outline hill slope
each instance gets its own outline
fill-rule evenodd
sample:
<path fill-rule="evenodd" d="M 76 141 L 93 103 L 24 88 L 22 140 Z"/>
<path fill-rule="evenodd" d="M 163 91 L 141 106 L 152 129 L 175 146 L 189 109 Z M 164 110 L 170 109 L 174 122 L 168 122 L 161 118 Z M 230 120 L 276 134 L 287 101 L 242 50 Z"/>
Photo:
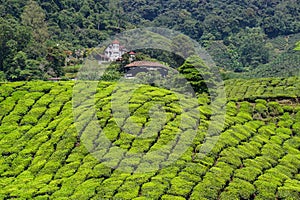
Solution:
<path fill-rule="evenodd" d="M 180 121 L 185 115 L 177 96 L 170 91 L 147 86 L 140 86 L 130 98 L 129 109 L 131 116 L 125 119 L 138 123 L 137 129 L 126 129 L 126 123 L 122 124 L 113 111 L 119 111 L 111 103 L 114 93 L 123 89 L 114 83 L 100 82 L 96 96 L 96 115 L 105 135 L 114 146 L 124 150 L 125 155 L 111 147 L 101 154 L 101 162 L 91 155 L 83 141 L 92 139 L 95 152 L 101 148 L 100 136 L 96 134 L 91 138 L 85 135 L 85 130 L 76 130 L 78 124 L 85 122 L 89 114 L 84 107 L 75 121 L 72 110 L 72 89 L 75 83 L 69 82 L 50 83 L 46 82 L 29 82 L 3 83 L 0 87 L 0 199 L 18 198 L 23 199 L 174 199 L 251 199 L 267 199 L 284 198 L 299 199 L 300 187 L 299 171 L 300 167 L 300 106 L 298 100 L 300 93 L 299 78 L 288 79 L 234 80 L 227 81 L 228 101 L 226 105 L 226 115 L 223 130 L 219 138 L 215 135 L 206 136 L 213 109 L 209 106 L 207 97 L 199 97 L 198 106 L 189 101 L 183 102 L 191 110 L 200 111 L 199 122 L 195 111 L 191 114 L 190 122 L 180 126 Z M 199 123 L 196 135 L 192 142 L 179 158 L 170 163 L 163 163 L 176 154 L 176 142 L 168 146 L 168 141 L 187 141 L 183 134 L 175 134 L 179 131 L 185 133 Z M 159 124 L 152 109 L 153 105 L 161 105 L 160 109 L 165 111 L 163 126 L 156 127 L 159 133 L 143 138 L 133 134 L 145 133 L 148 125 L 152 122 Z M 199 157 L 199 152 L 205 140 L 206 145 L 214 145 L 205 157 Z M 171 147 L 158 154 L 146 154 L 165 146 Z M 123 130 L 132 130 L 131 135 Z M 122 170 L 114 169 L 126 165 Z"/>
<path fill-rule="evenodd" d="M 127 0 L 121 1 L 89 0 L 73 2 L 69 0 L 0 0 L 0 30 L 4 33 L 0 35 L 0 80 L 18 81 L 31 80 L 46 80 L 50 77 L 61 77 L 65 75 L 62 66 L 82 63 L 82 58 L 89 54 L 92 48 L 102 45 L 114 35 L 137 28 L 154 27 L 167 28 L 181 32 L 198 42 L 211 54 L 217 66 L 224 70 L 226 78 L 239 77 L 255 77 L 294 76 L 299 73 L 299 56 L 293 50 L 296 42 L 300 40 L 300 5 L 298 1 L 292 0 L 281 1 L 277 0 L 271 1 L 234 1 L 230 0 L 218 1 L 201 1 L 187 0 L 183 2 L 176 0 L 163 1 L 159 0 L 145 0 L 136 2 Z M 127 49 L 131 51 L 140 49 Z M 174 62 L 168 62 L 172 66 Z M 165 53 L 162 57 L 167 57 Z M 173 60 L 169 58 L 165 60 Z"/>

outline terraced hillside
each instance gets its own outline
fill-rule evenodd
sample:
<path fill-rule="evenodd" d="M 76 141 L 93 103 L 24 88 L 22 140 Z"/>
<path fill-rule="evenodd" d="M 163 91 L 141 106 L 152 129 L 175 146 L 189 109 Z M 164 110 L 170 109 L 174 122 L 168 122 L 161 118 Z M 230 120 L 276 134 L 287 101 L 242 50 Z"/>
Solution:
<path fill-rule="evenodd" d="M 180 101 L 180 97 L 170 91 L 149 86 L 142 86 L 132 93 L 129 100 L 128 116 L 123 116 L 122 104 L 113 105 L 114 94 L 122 93 L 122 88 L 115 83 L 101 82 L 95 94 L 95 112 L 92 117 L 89 108 L 72 102 L 73 82 L 31 82 L 1 83 L 0 91 L 0 199 L 134 199 L 138 200 L 149 199 L 196 199 L 300 199 L 300 106 L 299 102 L 300 92 L 300 78 L 295 78 L 279 79 L 241 80 L 233 80 L 226 82 L 226 92 L 228 97 L 224 125 L 210 122 L 215 112 L 206 96 L 199 97 L 197 103 L 188 99 Z M 222 130 L 221 134 L 206 134 L 211 125 Z M 207 152 L 200 151 L 204 145 L 211 146 L 211 150 Z M 103 129 L 101 134 L 97 132 L 97 125 Z M 73 113 L 74 106 L 78 112 Z M 149 131 L 148 126 L 154 127 Z M 102 139 L 103 134 L 107 140 Z M 196 135 L 191 134 L 195 130 Z"/>

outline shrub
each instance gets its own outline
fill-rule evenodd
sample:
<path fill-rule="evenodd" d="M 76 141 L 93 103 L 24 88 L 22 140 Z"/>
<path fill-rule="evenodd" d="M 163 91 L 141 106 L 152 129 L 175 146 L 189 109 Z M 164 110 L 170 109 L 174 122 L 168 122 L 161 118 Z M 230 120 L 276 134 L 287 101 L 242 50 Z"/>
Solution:
<path fill-rule="evenodd" d="M 234 155 L 225 155 L 227 156 L 223 156 L 218 159 L 218 161 L 228 163 L 226 164 L 230 164 L 236 167 L 240 166 L 242 163 L 240 158 Z"/>
<path fill-rule="evenodd" d="M 44 175 L 39 175 L 35 176 L 34 182 L 35 183 L 31 184 L 37 186 L 35 187 L 39 189 L 47 184 L 49 184 L 51 181 L 53 177 L 53 175 L 51 174 L 42 174 Z"/>
<path fill-rule="evenodd" d="M 0 116 L 4 116 L 8 114 L 8 113 L 12 111 L 15 105 L 15 101 L 11 98 L 13 97 L 9 97 L 7 98 L 3 101 L 0 104 Z"/>
<path fill-rule="evenodd" d="M 41 169 L 40 173 L 47 174 L 51 174 L 56 172 L 61 166 L 61 164 L 59 162 L 55 161 L 50 161 L 46 163 L 44 167 L 44 168 Z"/>
<path fill-rule="evenodd" d="M 239 169 L 238 168 L 235 172 L 235 177 L 243 179 L 250 182 L 256 180 L 257 177 L 262 174 L 262 171 L 258 168 L 255 167 L 251 165 L 251 167 L 246 167 Z"/>
<path fill-rule="evenodd" d="M 287 112 L 292 113 L 294 111 L 294 107 L 289 105 L 284 105 L 283 108 L 284 112 Z"/>
<path fill-rule="evenodd" d="M 227 130 L 223 132 L 222 133 L 219 138 L 221 142 L 225 144 L 223 145 L 230 146 L 234 146 L 238 144 L 239 144 L 240 141 L 234 136 L 234 134 L 233 130 L 229 129 L 230 130 Z"/>
<path fill-rule="evenodd" d="M 229 190 L 233 190 L 237 191 L 237 195 L 238 193 L 240 197 L 242 199 L 250 199 L 250 197 L 254 194 L 256 190 L 254 186 L 250 183 L 246 181 L 236 178 L 229 184 L 228 189 Z"/>
<path fill-rule="evenodd" d="M 169 195 L 164 195 L 160 198 L 163 200 L 185 200 L 185 198 L 184 197 Z"/>
<path fill-rule="evenodd" d="M 292 126 L 292 130 L 295 135 L 300 135 L 299 132 L 300 134 L 300 122 L 295 122 Z"/>
<path fill-rule="evenodd" d="M 167 187 L 167 185 L 165 184 L 163 184 L 157 181 L 150 181 L 152 182 L 148 182 L 142 185 L 141 192 L 142 195 L 148 198 L 153 199 L 159 199 L 160 196 L 164 194 L 165 190 Z"/>
<path fill-rule="evenodd" d="M 26 91 L 16 91 L 12 93 L 11 96 L 14 101 L 17 101 L 23 99 L 26 94 L 28 95 L 29 93 L 29 95 L 31 94 Z"/>
<path fill-rule="evenodd" d="M 112 173 L 112 169 L 111 168 L 106 166 L 102 164 L 99 164 L 97 165 L 93 168 L 91 173 L 90 176 L 93 177 L 103 177 L 107 178 L 110 177 L 111 173 Z"/>
<path fill-rule="evenodd" d="M 134 156 L 136 157 L 131 156 L 133 157 L 128 157 L 130 156 L 123 158 L 121 162 L 120 161 L 120 166 L 129 166 L 134 168 L 138 168 L 137 167 L 140 163 L 141 162 L 141 158 Z"/>
<path fill-rule="evenodd" d="M 261 151 L 262 155 L 268 156 L 269 157 L 275 160 L 279 159 L 284 153 L 284 151 L 281 147 L 280 145 L 276 144 L 266 144 L 262 149 Z"/>
<path fill-rule="evenodd" d="M 225 191 L 221 193 L 219 198 L 221 199 L 219 200 L 239 200 L 240 198 L 237 190 L 229 189 L 231 190 L 226 189 Z"/>
<path fill-rule="evenodd" d="M 73 162 L 65 165 L 63 166 L 59 169 L 57 171 L 55 175 L 55 179 L 58 179 L 72 176 L 77 170 L 79 167 L 81 163 L 80 161 L 76 161 L 78 162 Z"/>
<path fill-rule="evenodd" d="M 291 168 L 294 168 L 300 166 L 300 158 L 299 154 L 289 154 L 285 155 L 282 159 L 279 160 L 281 165 L 287 166 Z"/>
<path fill-rule="evenodd" d="M 290 138 L 290 137 L 292 133 L 291 129 L 284 127 L 280 127 L 276 129 L 276 135 L 280 136 L 281 138 L 285 140 L 289 138 Z"/>
<path fill-rule="evenodd" d="M 36 101 L 35 106 L 40 107 L 46 107 L 54 100 L 54 96 L 53 96 L 46 94 L 44 95 L 43 95 L 40 99 Z"/>
<path fill-rule="evenodd" d="M 126 180 L 118 190 L 118 192 L 115 196 L 116 198 L 131 199 L 132 199 L 138 196 L 140 187 L 136 182 L 132 181 L 128 181 Z"/>
<path fill-rule="evenodd" d="M 219 189 L 214 184 L 214 183 L 205 182 L 201 182 L 197 185 L 196 185 L 190 197 L 190 199 L 196 200 L 201 199 L 217 199 L 219 195 L 218 196 L 218 191 Z"/>
<path fill-rule="evenodd" d="M 287 107 L 275 102 L 268 103 L 264 100 L 255 100 L 256 105 L 254 111 L 264 113 L 273 112 L 263 120 L 252 120 L 252 105 L 247 102 L 229 102 L 225 105 L 228 111 L 223 129 L 222 124 L 209 122 L 212 112 L 218 108 L 212 108 L 206 97 L 200 97 L 201 106 L 191 112 L 189 116 L 181 115 L 182 109 L 176 96 L 164 91 L 156 93 L 157 89 L 150 87 L 141 88 L 130 101 L 140 101 L 129 105 L 133 122 L 138 122 L 140 129 L 132 132 L 139 133 L 141 128 L 148 134 L 146 127 L 152 123 L 156 123 L 155 131 L 160 133 L 144 139 L 122 132 L 111 112 L 111 95 L 115 86 L 110 83 L 100 83 L 96 100 L 99 110 L 98 115 L 103 121 L 90 121 L 87 108 L 79 107 L 76 123 L 80 123 L 82 130 L 78 135 L 72 116 L 71 88 L 73 83 L 52 83 L 44 89 L 38 85 L 23 88 L 11 83 L 10 89 L 1 93 L 0 102 L 0 177 L 0 199 L 30 199 L 37 198 L 46 199 L 50 198 L 61 199 L 95 199 L 99 198 L 112 199 L 165 199 L 171 198 L 188 199 L 276 199 L 299 199 L 298 187 L 300 178 L 298 174 L 300 163 L 300 138 L 298 133 L 300 114 L 299 107 L 292 110 L 292 106 Z M 153 105 L 162 104 L 167 111 L 165 123 L 158 118 L 150 118 L 149 111 Z M 194 128 L 195 120 L 199 109 L 202 113 L 201 122 L 193 142 L 189 143 L 190 128 Z M 246 95 L 255 95 L 247 85 L 248 81 L 242 89 L 235 89 L 231 85 L 232 91 L 237 98 L 244 98 L 244 93 L 247 89 Z M 99 136 L 95 129 L 97 123 L 105 126 L 102 133 L 118 147 L 110 147 L 110 142 L 104 141 L 102 135 Z M 189 145 L 180 158 L 172 163 L 168 160 L 177 157 L 176 150 L 183 150 L 179 144 Z M 210 125 L 215 130 L 224 129 L 219 138 L 215 134 L 207 135 L 207 129 Z M 80 136 L 91 144 L 92 155 L 80 140 Z M 184 104 L 188 109 L 195 105 L 185 100 Z M 270 94 L 275 90 L 271 87 L 263 96 Z M 119 115 L 124 117 L 121 109 L 124 105 L 119 106 Z M 83 100 L 94 102 L 96 99 L 89 99 L 84 96 Z M 205 152 L 205 147 L 213 147 L 210 152 Z M 86 134 L 85 125 L 92 134 Z M 187 123 L 180 127 L 183 118 Z M 241 84 L 244 82 L 236 80 L 232 82 Z M 115 170 L 111 168 L 119 166 L 121 170 Z M 133 174 L 125 173 L 122 170 L 127 170 Z M 0 85 L 0 91 L 3 90 L 4 85 Z M 260 87 L 254 84 L 252 89 Z M 101 160 L 100 164 L 94 156 Z M 138 173 L 153 170 L 148 173 Z M 176 144 L 179 138 L 181 143 Z M 263 84 L 268 85 L 268 80 Z M 151 95 L 152 99 L 145 94 Z"/>
<path fill-rule="evenodd" d="M 100 185 L 100 186 L 96 188 L 96 190 L 99 196 L 103 198 L 112 198 L 114 194 L 116 189 L 120 187 L 120 186 L 123 182 L 124 181 L 120 178 L 119 178 L 113 177 L 115 178 L 108 178 L 103 181 Z"/>
<path fill-rule="evenodd" d="M 11 95 L 11 94 L 14 90 L 14 87 L 13 89 L 12 85 L 1 84 L 0 87 L 0 93 L 2 97 L 7 97 Z"/>
<path fill-rule="evenodd" d="M 200 180 L 201 176 L 202 176 L 206 173 L 207 169 L 207 167 L 198 163 L 191 163 L 191 162 L 186 165 L 186 166 L 183 170 L 183 172 L 189 172 L 187 173 L 192 174 L 199 178 Z"/>
<path fill-rule="evenodd" d="M 300 197 L 300 190 L 299 186 L 295 187 L 279 187 L 278 190 L 278 197 L 282 199 L 299 199 Z"/>
<path fill-rule="evenodd" d="M 293 120 L 281 120 L 278 122 L 278 126 L 281 127 L 290 128 L 293 124 Z"/>
<path fill-rule="evenodd" d="M 171 186 L 169 190 L 168 189 L 168 193 L 173 194 L 179 196 L 187 196 L 191 191 L 194 185 L 194 183 L 188 181 L 182 177 L 178 176 L 180 177 L 175 177 L 175 178 L 171 180 Z"/>
<path fill-rule="evenodd" d="M 60 189 L 61 185 L 63 180 L 61 179 L 57 179 L 59 180 L 53 180 L 48 184 L 42 188 L 38 191 L 37 192 L 36 194 L 38 195 L 41 194 L 51 194 Z"/>
<path fill-rule="evenodd" d="M 267 194 L 265 197 L 265 195 L 262 196 L 267 198 L 269 197 L 273 197 L 274 200 L 276 196 L 275 197 L 277 187 L 278 187 L 276 183 L 273 182 L 273 179 L 269 179 L 271 180 L 258 180 L 254 182 L 254 186 L 256 187 L 257 191 L 257 193 L 261 194 Z M 271 194 L 273 195 L 270 195 Z"/>
<path fill-rule="evenodd" d="M 270 115 L 275 116 L 280 115 L 278 114 L 283 114 L 284 112 L 283 108 L 282 108 L 278 102 L 270 102 L 267 104 L 269 111 Z"/>
<path fill-rule="evenodd" d="M 40 196 L 35 196 L 34 199 L 37 200 L 46 200 L 50 199 L 50 196 L 48 195 L 44 195 Z"/>
<path fill-rule="evenodd" d="M 266 104 L 258 103 L 255 105 L 255 111 L 261 114 L 265 114 L 268 110 L 268 108 L 264 105 Z"/>
<path fill-rule="evenodd" d="M 66 183 L 63 183 L 61 188 L 53 193 L 51 196 L 51 197 L 57 199 L 55 198 L 69 197 L 72 193 L 73 195 L 74 190 L 75 190 L 74 186 Z"/>
<path fill-rule="evenodd" d="M 236 120 L 240 123 L 245 123 L 245 122 L 253 120 L 252 116 L 248 113 L 244 112 L 239 112 L 236 117 Z"/>
<path fill-rule="evenodd" d="M 251 104 L 249 102 L 245 101 L 244 101 L 240 103 L 240 106 L 239 111 L 242 112 L 248 113 L 251 114 L 253 109 Z"/>
<path fill-rule="evenodd" d="M 37 174 L 45 165 L 47 161 L 46 160 L 42 160 L 40 161 L 35 161 L 34 164 L 31 164 L 28 169 L 30 171 L 34 174 Z"/>
<path fill-rule="evenodd" d="M 129 152 L 138 153 L 142 153 L 147 151 L 151 146 L 155 140 L 153 139 L 140 138 L 136 138 L 132 143 L 131 148 L 129 151 Z"/>
<path fill-rule="evenodd" d="M 226 110 L 226 114 L 231 116 L 235 116 L 237 114 L 237 110 L 236 103 L 231 101 L 227 103 Z"/>
<path fill-rule="evenodd" d="M 228 128 L 233 125 L 235 124 L 235 117 L 228 115 L 225 116 L 224 129 Z"/>
<path fill-rule="evenodd" d="M 274 168 L 272 168 L 266 171 L 264 175 L 265 176 L 269 177 L 270 176 L 275 177 L 272 179 L 277 179 L 279 182 L 279 186 L 280 184 L 280 183 L 292 177 L 291 169 L 287 167 L 280 165 L 278 165 Z"/>
<path fill-rule="evenodd" d="M 254 144 L 252 143 L 244 143 L 243 145 L 239 145 L 237 149 L 237 151 L 242 159 L 249 158 L 249 157 L 252 158 L 256 158 L 254 157 L 260 153 L 260 149 L 256 146 L 251 144 Z"/>
<path fill-rule="evenodd" d="M 101 179 L 91 179 L 87 180 L 81 184 L 80 183 L 80 187 L 78 187 L 74 193 L 70 198 L 73 199 L 84 199 L 88 200 L 89 199 L 93 196 L 95 195 L 96 187 L 98 187 L 101 183 Z"/>
<path fill-rule="evenodd" d="M 163 168 L 159 171 L 158 175 L 152 178 L 154 181 L 154 179 L 157 180 L 157 179 L 160 180 L 171 181 L 175 176 L 176 178 L 178 171 L 179 173 L 180 168 L 176 166 L 168 166 Z"/>
<path fill-rule="evenodd" d="M 267 136 L 274 135 L 275 133 L 275 128 L 276 128 L 275 124 L 270 124 L 263 126 L 258 129 L 258 131 L 259 135 L 263 135 Z"/>

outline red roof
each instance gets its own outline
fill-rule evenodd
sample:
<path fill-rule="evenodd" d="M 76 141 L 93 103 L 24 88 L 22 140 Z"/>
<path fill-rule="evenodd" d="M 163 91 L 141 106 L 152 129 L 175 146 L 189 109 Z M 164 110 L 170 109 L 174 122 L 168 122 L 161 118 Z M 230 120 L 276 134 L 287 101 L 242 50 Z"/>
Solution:
<path fill-rule="evenodd" d="M 114 44 L 119 44 L 121 43 L 117 40 L 115 40 L 111 43 Z"/>
<path fill-rule="evenodd" d="M 132 51 L 128 54 L 131 55 L 135 55 L 135 52 Z"/>
<path fill-rule="evenodd" d="M 146 61 L 136 61 L 134 62 L 133 62 L 125 66 L 125 67 L 129 68 L 130 67 L 157 67 L 166 68 L 168 67 L 158 62 Z"/>

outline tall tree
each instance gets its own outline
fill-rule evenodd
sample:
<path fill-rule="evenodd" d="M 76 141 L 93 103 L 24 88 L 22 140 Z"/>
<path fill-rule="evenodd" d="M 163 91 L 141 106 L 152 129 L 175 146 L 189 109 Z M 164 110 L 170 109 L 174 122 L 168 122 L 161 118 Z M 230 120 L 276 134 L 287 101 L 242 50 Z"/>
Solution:
<path fill-rule="evenodd" d="M 59 44 L 55 45 L 52 44 L 52 45 L 48 47 L 48 51 L 47 54 L 46 59 L 48 62 L 47 66 L 46 64 L 46 69 L 49 75 L 50 74 L 51 76 L 55 76 L 59 77 L 64 75 L 64 72 L 62 68 L 65 64 L 65 60 L 66 56 L 64 52 L 64 50 Z"/>
<path fill-rule="evenodd" d="M 18 80 L 19 74 L 16 69 L 19 68 L 21 69 L 24 68 L 24 57 L 26 60 L 26 55 L 23 51 L 31 39 L 31 35 L 26 27 L 21 25 L 15 20 L 11 18 L 7 18 L 5 19 L 0 17 L 0 71 L 4 71 L 3 72 L 8 80 Z"/>
<path fill-rule="evenodd" d="M 204 92 L 208 93 L 209 92 L 213 92 L 213 89 L 214 91 L 216 85 L 215 80 L 212 69 L 210 69 L 200 57 L 196 55 L 191 55 L 193 56 L 188 57 L 182 66 L 179 67 L 178 70 L 186 79 L 193 88 L 195 92 L 201 93 Z M 213 95 L 215 94 L 211 94 L 209 95 Z"/>
<path fill-rule="evenodd" d="M 48 29 L 47 24 L 45 20 L 46 16 L 44 10 L 40 7 L 38 3 L 32 0 L 29 0 L 29 1 L 25 7 L 23 12 L 21 15 L 22 24 L 29 28 L 31 31 L 33 37 L 33 41 L 31 43 L 28 47 L 28 52 L 27 50 L 28 55 L 35 59 L 41 56 L 45 56 L 46 52 L 45 42 L 49 37 Z"/>
<path fill-rule="evenodd" d="M 39 43 L 43 43 L 49 38 L 48 27 L 47 29 L 47 24 L 45 21 L 45 14 L 44 10 L 40 7 L 38 3 L 32 0 L 30 0 L 26 6 L 25 7 L 23 12 L 21 16 L 22 22 L 22 24 L 26 26 L 31 28 L 34 40 Z"/>

